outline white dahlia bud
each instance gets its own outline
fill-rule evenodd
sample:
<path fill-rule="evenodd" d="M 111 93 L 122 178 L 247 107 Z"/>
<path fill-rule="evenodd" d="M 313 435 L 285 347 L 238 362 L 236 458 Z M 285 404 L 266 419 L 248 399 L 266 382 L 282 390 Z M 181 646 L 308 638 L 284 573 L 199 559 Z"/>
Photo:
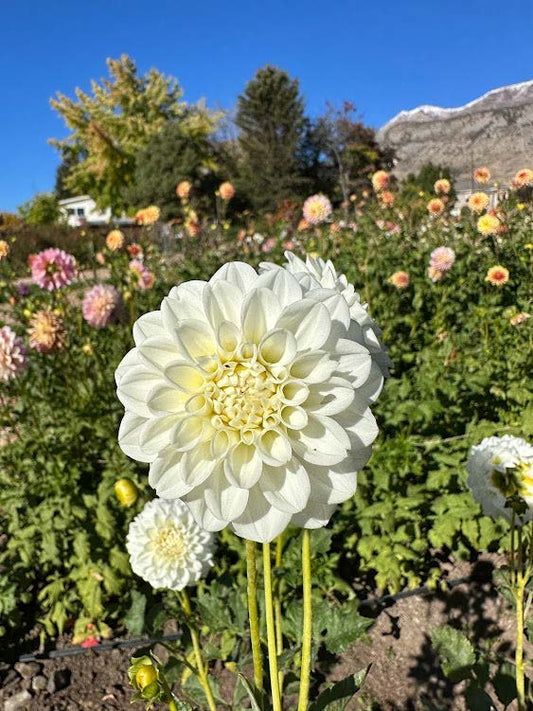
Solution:
<path fill-rule="evenodd" d="M 240 536 L 260 542 L 271 541 L 291 523 L 308 528 L 325 526 L 337 504 L 354 495 L 358 470 L 367 462 L 378 428 L 368 405 L 380 384 L 371 381 L 374 357 L 369 347 L 379 350 L 379 340 L 366 342 L 367 331 L 375 333 L 364 308 L 363 326 L 351 317 L 352 306 L 337 289 L 305 286 L 284 268 L 269 269 L 259 276 L 250 265 L 235 262 L 224 265 L 209 281 L 191 281 L 173 288 L 159 310 L 142 316 L 134 326 L 135 348 L 127 354 L 117 369 L 118 396 L 126 410 L 119 432 L 119 445 L 131 458 L 150 463 L 149 481 L 162 499 L 184 499 L 200 526 L 208 530 L 219 530 L 228 525 Z"/>
<path fill-rule="evenodd" d="M 481 506 L 485 515 L 495 519 L 501 517 L 510 522 L 512 510 L 506 503 L 509 498 L 518 496 L 522 498 L 530 508 L 533 504 L 533 447 L 523 439 L 508 435 L 500 437 L 491 437 L 483 439 L 481 443 L 471 448 L 466 468 L 468 472 L 467 484 L 474 498 Z M 526 522 L 532 519 L 531 508 L 520 517 Z"/>
<path fill-rule="evenodd" d="M 212 564 L 213 535 L 198 526 L 187 507 L 179 500 L 170 501 L 155 499 L 148 503 L 130 524 L 127 539 L 127 546 L 132 570 L 155 588 L 164 588 L 172 590 L 181 590 L 185 587 L 194 584 L 207 573 Z"/>

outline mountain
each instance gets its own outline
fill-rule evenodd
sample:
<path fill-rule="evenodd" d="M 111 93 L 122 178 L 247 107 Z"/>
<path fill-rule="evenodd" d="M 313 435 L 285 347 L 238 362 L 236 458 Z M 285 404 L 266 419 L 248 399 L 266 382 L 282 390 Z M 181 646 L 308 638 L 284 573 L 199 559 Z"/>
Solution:
<path fill-rule="evenodd" d="M 402 111 L 378 131 L 377 138 L 380 145 L 394 147 L 397 159 L 393 173 L 399 178 L 404 178 L 408 173 L 416 172 L 426 163 L 439 164 L 451 168 L 458 190 L 472 187 L 472 172 L 475 167 L 485 165 L 489 167 L 494 180 L 507 186 L 516 171 L 524 167 L 533 168 L 533 80 L 495 89 L 459 108 L 444 108 L 433 106 L 421 106 L 412 110 Z"/>

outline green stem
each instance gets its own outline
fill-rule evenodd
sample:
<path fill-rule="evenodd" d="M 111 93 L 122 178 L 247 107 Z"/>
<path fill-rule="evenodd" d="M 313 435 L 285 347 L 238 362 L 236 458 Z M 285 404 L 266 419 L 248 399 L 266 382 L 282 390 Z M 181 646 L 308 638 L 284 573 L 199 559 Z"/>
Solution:
<path fill-rule="evenodd" d="M 193 625 L 188 622 L 188 626 L 193 646 L 196 662 L 199 679 L 205 693 L 210 711 L 216 711 L 216 704 L 210 686 L 205 666 L 203 660 L 197 633 Z M 183 609 L 188 619 L 192 616 L 192 612 L 190 600 L 185 588 L 181 592 L 181 600 Z"/>
<path fill-rule="evenodd" d="M 524 643 L 524 593 L 526 580 L 519 571 L 515 596 L 516 596 L 516 650 L 515 655 L 516 677 L 516 682 L 518 711 L 525 711 L 525 681 L 523 651 Z"/>
<path fill-rule="evenodd" d="M 264 584 L 268 650 L 270 677 L 272 696 L 273 711 L 282 711 L 281 695 L 280 692 L 275 630 L 274 619 L 272 591 L 271 558 L 270 547 L 270 543 L 263 543 L 263 552 Z"/>
<path fill-rule="evenodd" d="M 254 672 L 254 683 L 258 690 L 263 690 L 263 670 L 261 652 L 261 645 L 259 619 L 257 601 L 257 586 L 256 553 L 256 546 L 255 542 L 247 540 L 246 545 L 247 573 L 247 590 L 251 640 Z"/>
<path fill-rule="evenodd" d="M 282 580 L 278 575 L 274 603 L 275 622 L 276 632 L 276 638 L 277 652 L 278 656 L 282 654 L 283 650 L 282 612 Z M 283 532 L 276 538 L 276 553 L 275 562 L 276 568 L 280 569 L 282 564 L 283 542 Z M 284 671 L 280 668 L 278 676 L 280 689 L 283 690 Z"/>
<path fill-rule="evenodd" d="M 308 704 L 310 682 L 311 660 L 312 632 L 312 597 L 311 558 L 310 535 L 308 528 L 303 530 L 302 551 L 303 593 L 303 623 L 302 646 L 302 654 L 298 711 L 306 711 Z"/>

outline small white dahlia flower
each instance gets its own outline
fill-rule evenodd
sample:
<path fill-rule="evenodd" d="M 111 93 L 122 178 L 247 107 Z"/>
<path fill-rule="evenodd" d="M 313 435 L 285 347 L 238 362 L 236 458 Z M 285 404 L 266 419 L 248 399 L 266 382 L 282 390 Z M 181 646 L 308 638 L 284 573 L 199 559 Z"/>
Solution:
<path fill-rule="evenodd" d="M 8 326 L 3 326 L 0 330 L 0 381 L 5 382 L 15 378 L 21 374 L 27 365 L 27 350 L 21 337 L 17 336 L 15 332 Z"/>
<path fill-rule="evenodd" d="M 126 544 L 133 572 L 151 584 L 153 588 L 164 588 L 172 590 L 181 590 L 185 587 L 194 584 L 207 573 L 212 564 L 213 535 L 198 526 L 187 507 L 179 500 L 170 501 L 155 499 L 146 504 L 143 510 L 130 524 Z"/>
<path fill-rule="evenodd" d="M 223 266 L 209 281 L 190 281 L 173 288 L 159 310 L 143 315 L 134 325 L 135 348 L 126 355 L 116 371 L 118 395 L 126 410 L 119 432 L 119 445 L 129 457 L 150 463 L 149 482 L 163 499 L 183 498 L 199 525 L 212 532 L 229 525 L 239 536 L 261 542 L 271 541 L 291 523 L 308 528 L 325 526 L 337 504 L 354 495 L 358 471 L 367 462 L 378 428 L 368 405 L 377 385 L 366 386 L 372 373 L 373 357 L 362 335 L 366 330 L 352 320 L 350 306 L 338 289 L 303 284 L 284 268 L 270 269 L 259 275 L 246 263 L 232 262 Z"/>
<path fill-rule="evenodd" d="M 533 504 L 533 447 L 523 439 L 508 435 L 500 437 L 491 437 L 483 439 L 480 444 L 471 448 L 467 465 L 468 476 L 467 484 L 474 498 L 482 507 L 484 514 L 494 519 L 501 517 L 510 522 L 511 516 L 511 508 L 505 505 L 508 498 L 517 495 L 523 499 L 530 508 Z M 532 520 L 531 507 L 522 518 L 526 521 Z"/>

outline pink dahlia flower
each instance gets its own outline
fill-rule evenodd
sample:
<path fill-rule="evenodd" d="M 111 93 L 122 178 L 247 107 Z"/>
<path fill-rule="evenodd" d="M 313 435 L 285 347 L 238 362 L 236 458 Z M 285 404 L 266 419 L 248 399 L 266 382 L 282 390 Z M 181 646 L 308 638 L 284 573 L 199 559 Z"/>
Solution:
<path fill-rule="evenodd" d="M 437 247 L 431 254 L 430 267 L 441 272 L 449 271 L 455 262 L 455 253 L 453 249 L 446 247 Z"/>
<path fill-rule="evenodd" d="M 142 289 L 152 288 L 155 279 L 153 273 L 148 270 L 141 261 L 137 259 L 130 260 L 129 266 L 130 274 L 135 285 Z"/>
<path fill-rule="evenodd" d="M 303 206 L 303 216 L 308 223 L 312 225 L 316 225 L 326 221 L 331 214 L 332 210 L 332 206 L 331 203 L 327 197 L 323 195 L 318 194 L 307 198 Z"/>
<path fill-rule="evenodd" d="M 51 291 L 61 288 L 71 283 L 75 276 L 76 262 L 73 256 L 58 248 L 49 248 L 31 257 L 30 265 L 33 279 L 36 284 L 42 288 Z"/>
<path fill-rule="evenodd" d="M 109 323 L 118 319 L 121 305 L 121 300 L 120 295 L 116 288 L 110 285 L 96 285 L 86 292 L 82 304 L 82 311 L 84 319 L 92 326 L 96 328 L 102 328 L 108 325 Z"/>
<path fill-rule="evenodd" d="M 16 335 L 14 331 L 8 326 L 5 326 L 0 329 L 0 381 L 6 382 L 17 377 L 25 368 L 27 361 L 27 350 L 22 339 Z"/>

